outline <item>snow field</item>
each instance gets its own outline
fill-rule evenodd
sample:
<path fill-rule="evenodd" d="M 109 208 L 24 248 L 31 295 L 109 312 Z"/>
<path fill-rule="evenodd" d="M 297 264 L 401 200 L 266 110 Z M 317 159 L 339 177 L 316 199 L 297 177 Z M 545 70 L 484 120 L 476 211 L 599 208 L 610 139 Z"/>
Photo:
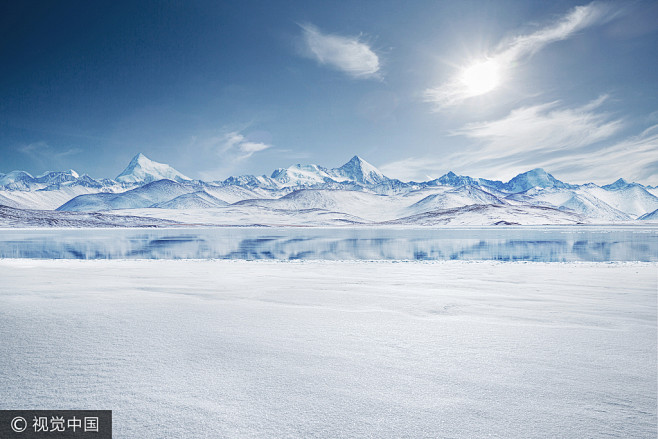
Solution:
<path fill-rule="evenodd" d="M 116 438 L 275 437 L 546 437 L 654 437 L 656 430 L 657 264 L 441 262 L 425 263 L 364 262 L 129 261 L 13 260 L 0 260 L 0 408 L 113 409 Z"/>

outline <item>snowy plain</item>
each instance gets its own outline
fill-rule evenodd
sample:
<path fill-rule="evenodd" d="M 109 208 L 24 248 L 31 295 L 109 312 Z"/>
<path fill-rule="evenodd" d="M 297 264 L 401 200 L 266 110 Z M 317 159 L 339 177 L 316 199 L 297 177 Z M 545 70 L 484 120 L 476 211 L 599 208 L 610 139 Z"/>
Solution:
<path fill-rule="evenodd" d="M 0 408 L 37 407 L 113 409 L 116 438 L 277 437 L 451 437 L 551 438 L 590 437 L 644 438 L 656 436 L 657 378 L 657 263 L 587 263 L 403 262 L 119 260 L 103 261 L 0 259 Z"/>

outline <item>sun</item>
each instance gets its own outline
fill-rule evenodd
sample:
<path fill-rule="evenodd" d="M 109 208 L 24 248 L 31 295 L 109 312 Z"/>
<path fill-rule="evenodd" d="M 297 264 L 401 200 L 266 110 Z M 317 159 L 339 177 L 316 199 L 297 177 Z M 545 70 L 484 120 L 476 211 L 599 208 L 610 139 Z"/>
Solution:
<path fill-rule="evenodd" d="M 466 89 L 467 93 L 471 96 L 475 96 L 487 93 L 496 88 L 500 83 L 500 66 L 495 60 L 490 59 L 472 65 L 463 70 L 461 74 L 460 79 Z"/>

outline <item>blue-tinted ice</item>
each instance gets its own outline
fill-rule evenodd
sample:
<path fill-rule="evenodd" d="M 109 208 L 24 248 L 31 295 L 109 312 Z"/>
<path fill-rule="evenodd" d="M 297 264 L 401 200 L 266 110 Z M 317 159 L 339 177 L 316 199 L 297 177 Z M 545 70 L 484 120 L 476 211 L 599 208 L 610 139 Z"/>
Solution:
<path fill-rule="evenodd" d="M 0 258 L 101 259 L 227 259 L 250 260 L 261 259 L 284 260 L 490 260 L 559 262 L 582 261 L 658 261 L 658 227 L 491 227 L 483 228 L 396 229 L 380 228 L 367 229 L 363 228 L 201 228 L 179 229 L 78 229 L 0 230 Z"/>

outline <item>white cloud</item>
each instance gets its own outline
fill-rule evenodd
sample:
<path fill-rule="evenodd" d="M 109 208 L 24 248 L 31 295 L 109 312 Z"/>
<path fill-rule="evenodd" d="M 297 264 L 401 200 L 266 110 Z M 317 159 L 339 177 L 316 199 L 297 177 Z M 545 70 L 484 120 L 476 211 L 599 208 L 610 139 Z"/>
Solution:
<path fill-rule="evenodd" d="M 249 158 L 256 152 L 262 151 L 271 147 L 271 145 L 260 142 L 253 142 L 246 139 L 245 136 L 238 132 L 234 131 L 228 133 L 221 138 L 218 139 L 220 143 L 220 150 L 223 155 L 232 155 L 235 162 Z"/>
<path fill-rule="evenodd" d="M 506 181 L 519 173 L 538 167 L 544 168 L 558 178 L 574 183 L 594 182 L 600 184 L 610 183 L 620 177 L 645 184 L 658 185 L 658 124 L 653 125 L 639 134 L 616 140 L 625 123 L 599 111 L 607 96 L 603 96 L 578 108 L 563 108 L 556 102 L 517 109 L 498 120 L 468 124 L 451 134 L 473 140 L 475 144 L 443 156 L 411 157 L 384 165 L 380 169 L 389 176 L 406 180 L 425 180 L 437 177 L 450 170 L 460 174 Z"/>
<path fill-rule="evenodd" d="M 446 163 L 442 160 L 427 156 L 425 157 L 410 157 L 382 165 L 378 168 L 384 175 L 404 181 L 425 181 L 434 179 L 440 177 Z"/>
<path fill-rule="evenodd" d="M 471 65 L 464 67 L 452 78 L 445 83 L 437 87 L 425 90 L 426 101 L 435 103 L 437 110 L 459 104 L 471 97 L 487 93 L 495 88 L 498 76 L 504 76 L 505 71 L 511 69 L 513 64 L 517 61 L 534 54 L 550 43 L 567 39 L 580 30 L 601 22 L 608 17 L 608 7 L 598 3 L 591 3 L 585 6 L 577 6 L 555 23 L 530 34 L 518 36 L 500 44 L 495 53 Z M 478 84 L 470 83 L 464 79 L 473 69 L 478 69 L 479 66 L 490 66 L 487 72 L 492 78 L 482 78 Z M 486 87 L 481 87 L 481 81 L 492 82 Z"/>
<path fill-rule="evenodd" d="M 188 151 L 195 151 L 195 153 L 207 157 L 208 162 L 212 167 L 199 173 L 200 177 L 207 180 L 213 180 L 221 177 L 224 178 L 230 175 L 239 169 L 242 163 L 257 153 L 272 148 L 272 145 L 262 142 L 253 141 L 239 131 L 234 130 L 230 131 L 224 130 L 223 133 L 202 138 L 194 137 L 188 146 Z"/>
<path fill-rule="evenodd" d="M 502 119 L 468 124 L 460 130 L 453 131 L 453 135 L 461 135 L 482 142 L 478 151 L 481 159 L 519 154 L 529 154 L 562 152 L 593 144 L 609 138 L 618 132 L 623 127 L 622 120 L 610 120 L 606 113 L 596 113 L 595 111 L 608 97 L 602 96 L 583 106 L 576 108 L 557 108 L 558 102 L 518 108 Z"/>
<path fill-rule="evenodd" d="M 658 185 L 658 124 L 650 127 L 639 134 L 625 139 L 606 147 L 599 148 L 593 151 L 584 151 L 548 160 L 542 165 L 566 178 L 570 178 L 577 183 L 593 181 L 598 183 L 611 182 L 621 177 L 627 180 L 650 185 Z"/>
<path fill-rule="evenodd" d="M 308 24 L 302 26 L 306 55 L 315 59 L 321 64 L 328 65 L 342 71 L 355 78 L 367 78 L 378 77 L 380 66 L 379 58 L 370 47 L 358 37 L 348 37 L 321 33 L 315 26 Z"/>
<path fill-rule="evenodd" d="M 497 120 L 467 124 L 462 129 L 454 131 L 453 135 L 466 137 L 476 142 L 473 146 L 450 155 L 445 159 L 453 167 L 479 173 L 483 177 L 506 179 L 526 170 L 537 167 L 546 167 L 549 171 L 556 171 L 550 165 L 557 157 L 566 159 L 586 149 L 592 154 L 605 143 L 619 133 L 624 126 L 623 120 L 613 119 L 608 114 L 598 111 L 608 96 L 602 96 L 578 108 L 563 108 L 556 102 L 515 109 L 506 116 Z"/>
<path fill-rule="evenodd" d="M 590 3 L 589 5 L 576 7 L 569 13 L 552 26 L 547 27 L 528 35 L 521 35 L 514 38 L 508 43 L 502 44 L 497 55 L 502 61 L 511 62 L 533 54 L 541 49 L 548 44 L 558 41 L 564 40 L 570 37 L 578 31 L 600 22 L 605 18 L 608 8 L 602 4 Z"/>
<path fill-rule="evenodd" d="M 17 151 L 28 156 L 42 167 L 55 169 L 66 165 L 63 159 L 70 156 L 78 154 L 83 151 L 80 148 L 72 147 L 64 149 L 57 149 L 51 146 L 47 142 L 42 141 L 21 145 L 17 147 Z"/>

